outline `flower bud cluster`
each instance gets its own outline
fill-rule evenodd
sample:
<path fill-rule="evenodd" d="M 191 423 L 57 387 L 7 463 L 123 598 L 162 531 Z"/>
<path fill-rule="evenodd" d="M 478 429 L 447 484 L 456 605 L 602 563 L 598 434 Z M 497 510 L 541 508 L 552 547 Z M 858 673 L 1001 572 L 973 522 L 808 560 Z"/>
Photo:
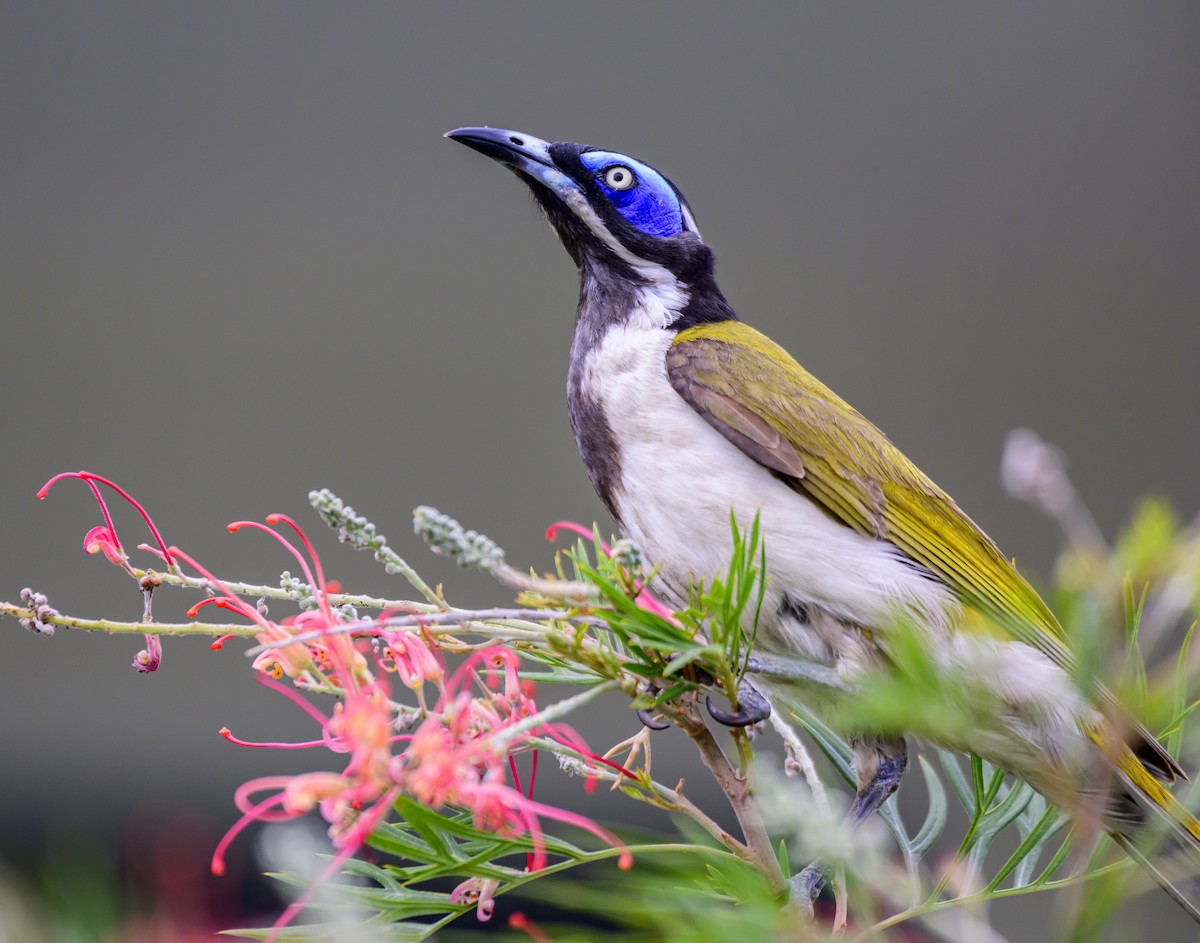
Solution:
<path fill-rule="evenodd" d="M 632 573 L 640 572 L 643 566 L 644 558 L 640 547 L 627 537 L 618 540 L 612 545 L 610 557 L 615 563 Z"/>
<path fill-rule="evenodd" d="M 337 532 L 339 541 L 349 544 L 355 549 L 372 552 L 376 561 L 383 564 L 388 575 L 396 575 L 407 571 L 407 566 L 403 560 L 388 544 L 387 538 L 379 532 L 375 524 L 355 511 L 330 490 L 326 488 L 310 492 L 309 501 L 325 523 Z"/>
<path fill-rule="evenodd" d="M 419 506 L 413 512 L 414 532 L 419 536 L 437 553 L 454 559 L 462 568 L 476 567 L 490 573 L 505 565 L 505 552 L 489 537 L 473 530 L 465 530 L 457 520 L 429 506 Z"/>
<path fill-rule="evenodd" d="M 58 611 L 49 605 L 47 596 L 26 587 L 21 590 L 20 595 L 21 600 L 30 610 L 32 616 L 20 619 L 21 625 L 31 632 L 48 637 L 54 636 L 55 628 L 49 620 L 59 615 Z"/>
<path fill-rule="evenodd" d="M 280 576 L 280 587 L 293 597 L 301 610 L 314 610 L 318 608 L 319 604 L 310 585 L 303 580 L 292 575 L 289 570 L 284 570 Z"/>

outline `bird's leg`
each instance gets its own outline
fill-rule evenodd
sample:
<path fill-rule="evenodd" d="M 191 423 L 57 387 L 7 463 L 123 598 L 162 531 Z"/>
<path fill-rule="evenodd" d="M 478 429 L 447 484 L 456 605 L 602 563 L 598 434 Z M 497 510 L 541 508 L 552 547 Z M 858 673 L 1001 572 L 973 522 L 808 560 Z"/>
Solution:
<path fill-rule="evenodd" d="M 907 750 L 903 740 L 856 739 L 852 742 L 855 756 L 854 765 L 857 782 L 856 796 L 846 816 L 845 822 L 856 831 L 898 788 L 907 766 Z M 792 879 L 792 899 L 811 914 L 812 903 L 824 888 L 828 870 L 822 862 L 816 861 L 806 867 Z"/>

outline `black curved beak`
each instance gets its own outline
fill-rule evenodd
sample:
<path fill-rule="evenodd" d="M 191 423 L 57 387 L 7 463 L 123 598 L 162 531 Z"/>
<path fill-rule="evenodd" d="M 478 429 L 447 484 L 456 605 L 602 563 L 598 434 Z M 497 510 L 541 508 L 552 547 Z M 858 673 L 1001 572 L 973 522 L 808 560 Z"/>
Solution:
<path fill-rule="evenodd" d="M 580 187 L 554 165 L 549 142 L 523 132 L 485 127 L 463 127 L 448 132 L 443 136 L 461 143 L 535 180 L 561 196 L 570 191 L 580 192 Z"/>

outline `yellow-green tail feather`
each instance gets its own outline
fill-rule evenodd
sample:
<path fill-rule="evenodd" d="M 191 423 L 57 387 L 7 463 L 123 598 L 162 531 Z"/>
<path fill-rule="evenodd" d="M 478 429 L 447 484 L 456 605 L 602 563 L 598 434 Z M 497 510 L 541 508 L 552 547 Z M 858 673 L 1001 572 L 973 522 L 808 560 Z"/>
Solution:
<path fill-rule="evenodd" d="M 1128 795 L 1146 815 L 1143 827 L 1160 832 L 1164 841 L 1151 841 L 1149 845 L 1162 844 L 1161 849 L 1146 850 L 1137 829 L 1131 831 L 1115 820 L 1109 824 L 1112 837 L 1126 852 L 1146 869 L 1165 892 L 1200 923 L 1200 820 L 1178 801 L 1161 778 L 1126 744 L 1098 729 L 1088 729 L 1087 734 L 1113 764 L 1117 775 Z"/>

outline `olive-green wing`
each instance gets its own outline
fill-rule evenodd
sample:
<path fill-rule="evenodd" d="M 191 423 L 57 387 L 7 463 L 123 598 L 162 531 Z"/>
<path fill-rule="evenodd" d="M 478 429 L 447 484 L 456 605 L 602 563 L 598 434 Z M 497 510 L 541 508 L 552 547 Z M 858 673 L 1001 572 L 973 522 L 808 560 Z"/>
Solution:
<path fill-rule="evenodd" d="M 1036 647 L 1066 668 L 1071 660 L 1062 628 L 1041 599 L 988 537 L 957 506 L 952 499 L 917 468 L 877 428 L 806 371 L 785 350 L 742 322 L 729 321 L 689 328 L 679 333 L 666 355 L 667 374 L 674 389 L 726 438 L 856 531 L 887 540 L 942 579 L 963 602 L 985 614 L 1017 638 Z"/>
<path fill-rule="evenodd" d="M 722 435 L 855 531 L 888 541 L 940 578 L 962 601 L 1015 638 L 1041 651 L 1069 672 L 1074 664 L 1064 631 L 1041 598 L 988 537 L 954 502 L 866 419 L 806 371 L 784 349 L 742 322 L 726 321 L 681 330 L 666 353 L 666 370 L 672 387 Z M 1130 719 L 1126 727 L 1130 748 L 1155 777 L 1169 782 L 1185 773 L 1148 731 Z M 1116 708 L 1111 694 L 1101 689 L 1102 700 Z"/>

